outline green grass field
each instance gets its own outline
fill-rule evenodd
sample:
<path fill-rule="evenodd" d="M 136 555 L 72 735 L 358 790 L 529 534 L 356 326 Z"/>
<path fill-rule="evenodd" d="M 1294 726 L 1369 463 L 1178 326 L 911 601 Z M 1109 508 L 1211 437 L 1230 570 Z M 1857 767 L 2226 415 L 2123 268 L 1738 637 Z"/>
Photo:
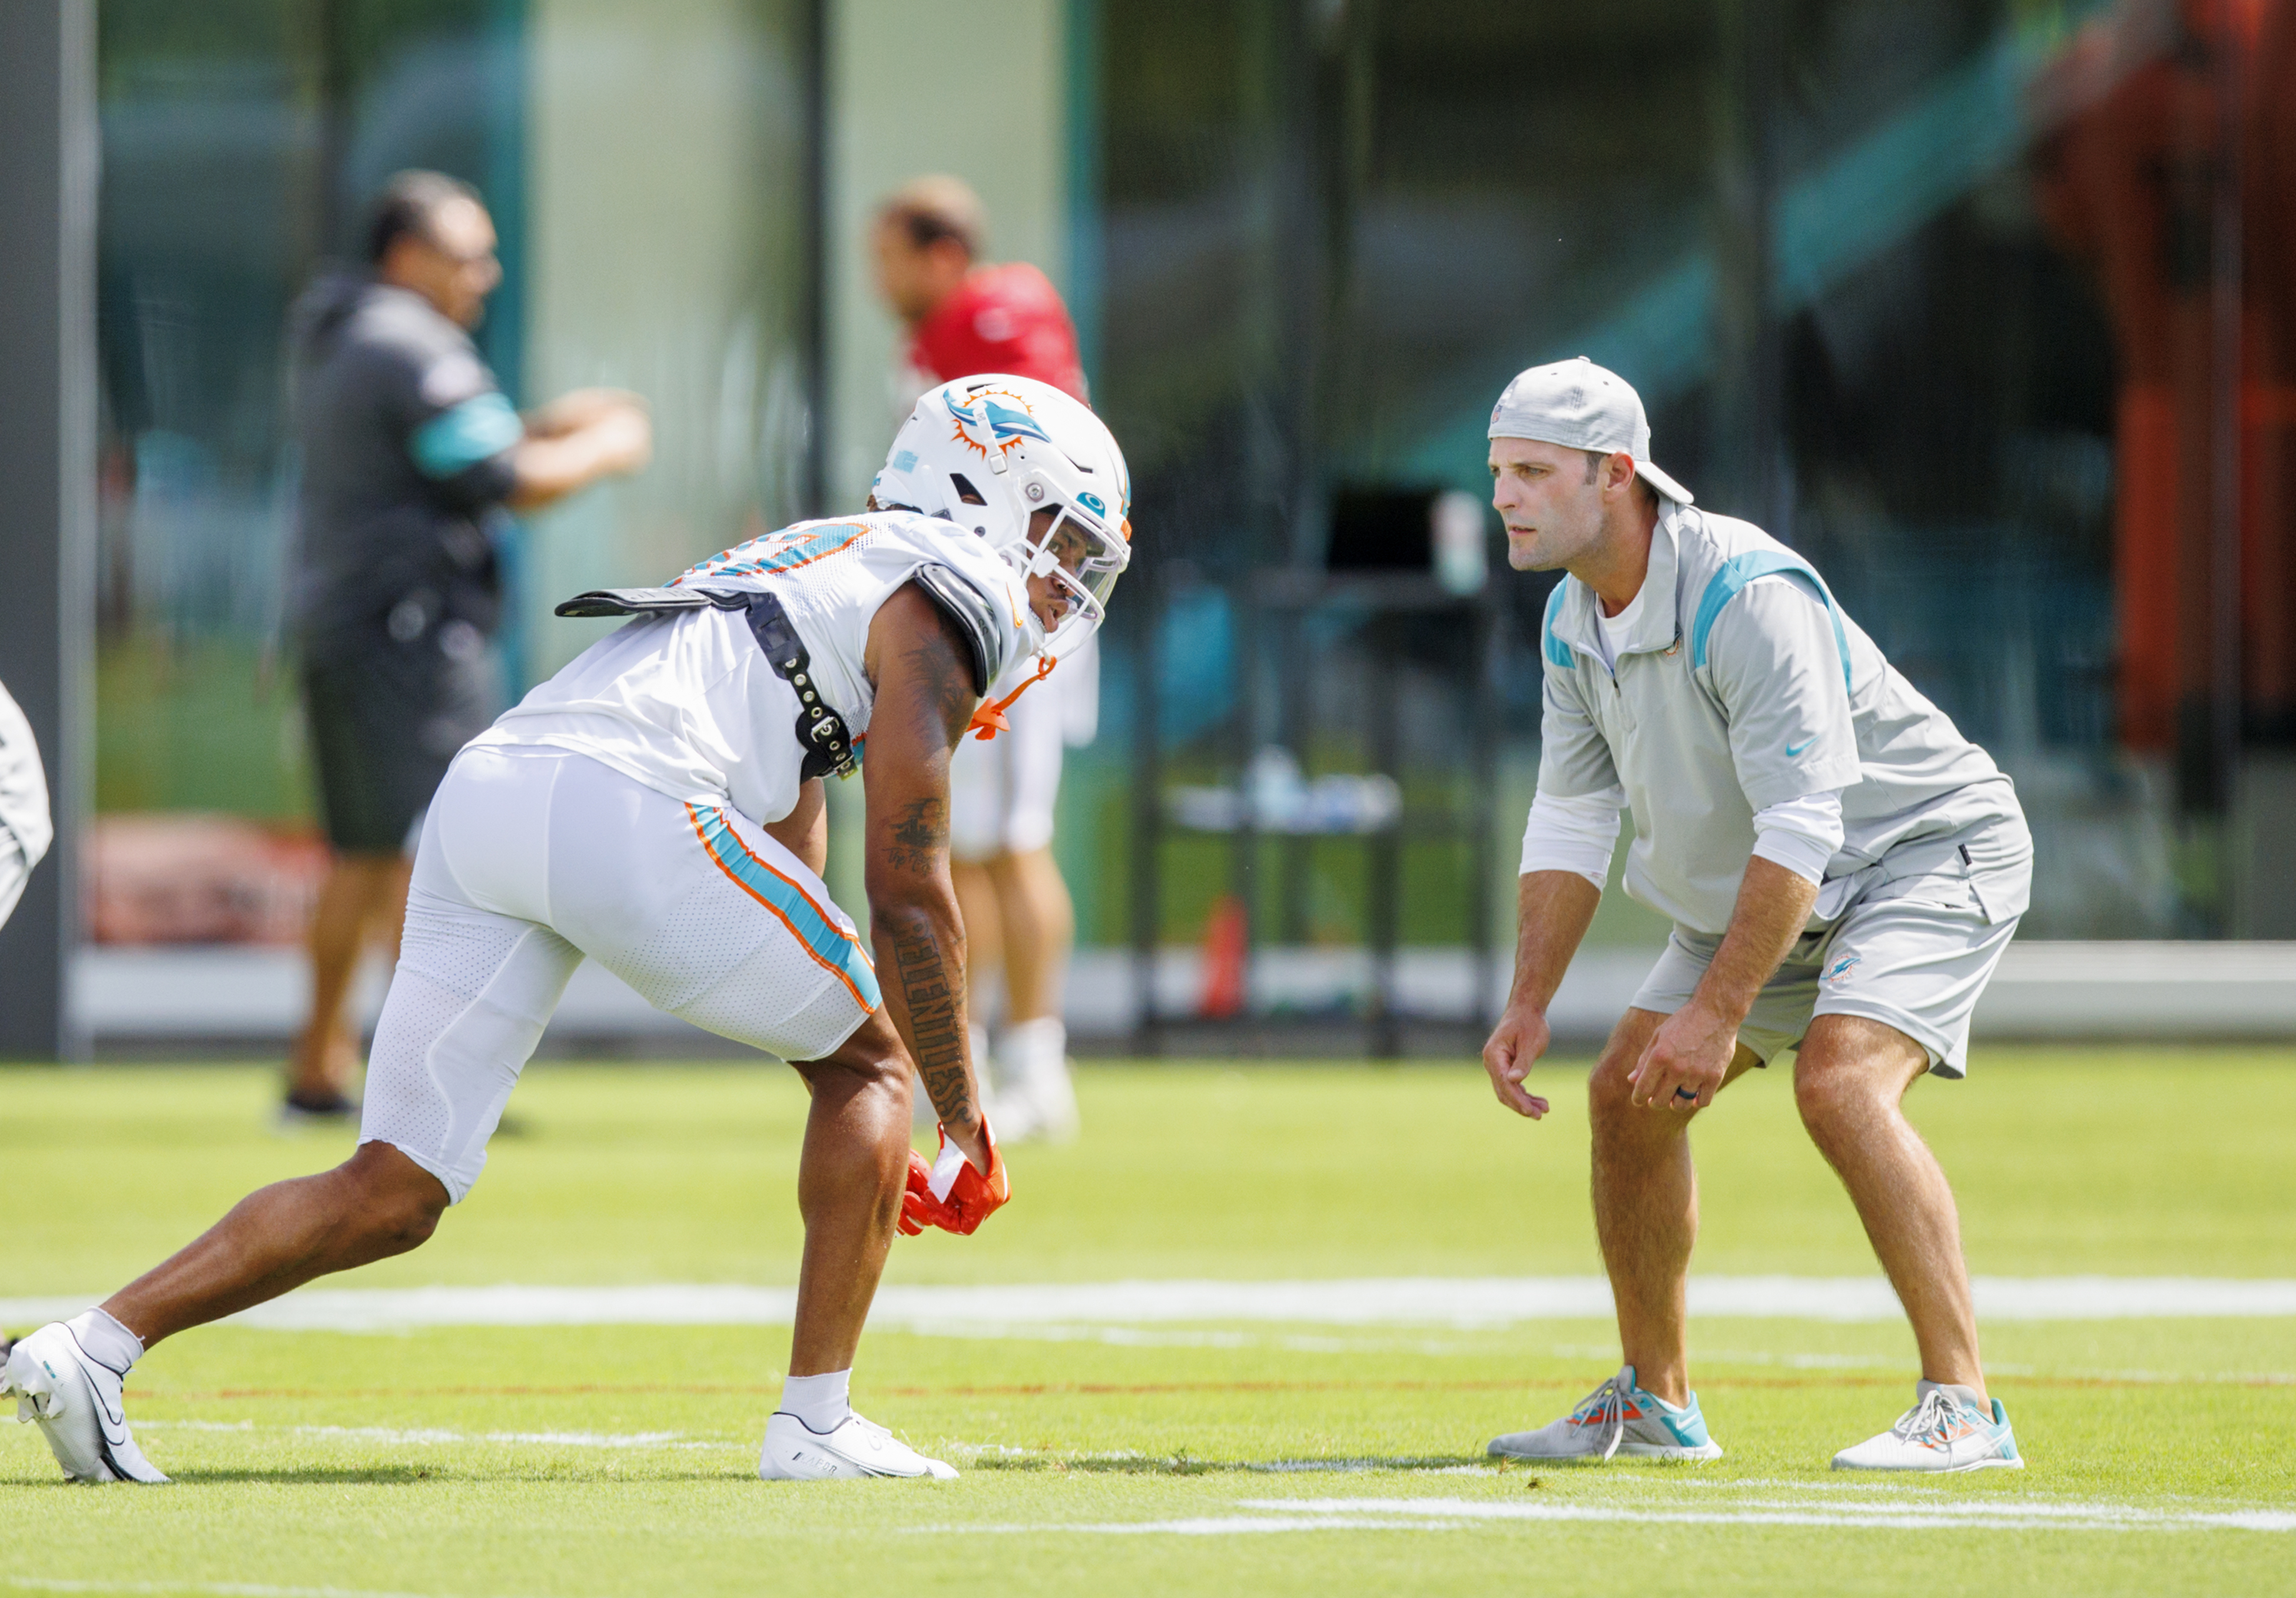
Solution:
<path fill-rule="evenodd" d="M 873 1331 L 855 1376 L 861 1409 L 966 1470 L 955 1483 L 760 1484 L 752 1468 L 787 1338 L 774 1325 L 435 1327 L 363 1334 L 212 1327 L 160 1346 L 130 1379 L 130 1417 L 174 1487 L 87 1489 L 62 1482 L 34 1429 L 0 1426 L 0 1591 L 466 1598 L 867 1589 L 941 1593 L 1288 1592 L 2296 1592 L 2296 1317 L 2004 1320 L 1987 1326 L 1988 1356 L 2032 1468 L 1931 1481 L 1834 1478 L 1832 1452 L 1884 1427 L 1911 1398 L 1912 1343 L 1901 1323 L 1710 1317 L 1693 1324 L 1697 1386 L 1726 1459 L 1710 1466 L 1536 1472 L 1484 1468 L 1490 1434 L 1548 1421 L 1615 1367 L 1606 1320 L 1504 1324 L 1044 1323 Z M 1473 1068 L 1152 1067 L 1083 1072 L 1086 1137 L 1065 1150 L 1014 1150 L 1016 1201 L 978 1235 L 897 1242 L 890 1286 L 1593 1275 L 1582 1095 L 1566 1067 L 1550 1076 L 1558 1111 L 1536 1127 L 1500 1111 Z M 1972 1265 L 1981 1276 L 2296 1278 L 2296 1053 L 1992 1051 L 1966 1084 L 1924 1083 L 1912 1104 L 1960 1190 Z M 429 1248 L 323 1287 L 791 1282 L 799 1240 L 791 1191 L 802 1090 L 779 1068 L 626 1069 L 540 1064 L 513 1102 L 528 1124 Z M 268 1078 L 250 1069 L 0 1070 L 1 1301 L 99 1295 L 191 1236 L 250 1186 L 330 1163 L 348 1138 L 267 1135 Z M 1759 1075 L 1732 1088 L 1696 1133 L 1704 1193 L 1700 1275 L 1868 1276 L 1874 1268 L 1854 1216 L 1796 1126 L 1785 1081 Z"/>

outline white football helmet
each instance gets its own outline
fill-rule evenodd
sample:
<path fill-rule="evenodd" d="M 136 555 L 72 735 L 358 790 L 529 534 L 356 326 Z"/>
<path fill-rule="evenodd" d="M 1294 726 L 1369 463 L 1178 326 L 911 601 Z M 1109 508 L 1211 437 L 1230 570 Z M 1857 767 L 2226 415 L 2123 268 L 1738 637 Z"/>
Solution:
<path fill-rule="evenodd" d="M 985 374 L 950 381 L 925 393 L 896 437 L 886 463 L 872 483 L 871 496 L 880 508 L 905 507 L 949 520 L 985 538 L 1022 578 L 1045 576 L 1067 602 L 1065 614 L 1047 635 L 1032 608 L 1029 622 L 1035 646 L 1057 657 L 1071 652 L 1103 620 L 1108 597 L 1129 559 L 1129 479 L 1122 453 L 1107 428 L 1086 406 L 1045 382 L 1011 375 Z M 1046 509 L 1059 512 L 1041 537 L 1029 536 L 1032 515 Z"/>

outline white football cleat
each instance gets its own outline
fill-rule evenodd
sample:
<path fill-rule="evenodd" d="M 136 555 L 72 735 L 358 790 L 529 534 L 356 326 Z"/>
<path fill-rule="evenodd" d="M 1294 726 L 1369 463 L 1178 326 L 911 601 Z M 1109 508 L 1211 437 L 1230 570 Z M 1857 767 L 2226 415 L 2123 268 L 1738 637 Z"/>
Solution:
<path fill-rule="evenodd" d="M 86 1353 L 69 1326 L 56 1322 L 14 1343 L 0 1379 L 0 1395 L 18 1398 L 18 1421 L 38 1424 L 52 1451 L 69 1477 L 93 1484 L 122 1480 L 160 1485 L 169 1480 L 142 1455 L 126 1422 L 122 1399 L 124 1373 L 112 1370 Z"/>
<path fill-rule="evenodd" d="M 1602 1464 L 1615 1457 L 1699 1462 L 1720 1458 L 1723 1452 L 1709 1434 L 1693 1392 L 1685 1406 L 1675 1407 L 1637 1386 L 1634 1366 L 1627 1365 L 1578 1404 L 1570 1414 L 1536 1430 L 1505 1434 L 1489 1442 L 1488 1455 L 1556 1465 Z"/>
<path fill-rule="evenodd" d="M 777 1411 L 769 1417 L 758 1467 L 759 1478 L 770 1480 L 803 1480 L 880 1477 L 952 1479 L 959 1475 L 955 1467 L 922 1455 L 893 1437 L 886 1429 L 851 1413 L 828 1433 L 815 1432 L 795 1414 Z"/>
<path fill-rule="evenodd" d="M 2004 1405 L 1993 1399 L 1990 1414 L 1964 1396 L 1969 1389 L 1950 1388 L 1924 1380 L 1917 1384 L 1917 1403 L 1888 1430 L 1834 1456 L 1833 1469 L 1959 1472 L 1989 1468 L 2024 1469 Z"/>

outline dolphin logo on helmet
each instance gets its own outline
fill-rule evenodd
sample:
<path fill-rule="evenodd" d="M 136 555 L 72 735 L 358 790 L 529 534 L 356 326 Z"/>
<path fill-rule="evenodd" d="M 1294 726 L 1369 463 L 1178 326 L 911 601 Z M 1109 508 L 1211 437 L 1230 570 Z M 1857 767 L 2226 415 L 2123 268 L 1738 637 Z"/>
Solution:
<path fill-rule="evenodd" d="M 982 460 L 1004 456 L 1028 438 L 1051 443 L 1052 438 L 1034 417 L 1028 401 L 1021 396 L 995 389 L 947 396 L 947 406 L 955 428 L 951 439 L 974 451 Z"/>
<path fill-rule="evenodd" d="M 1046 579 L 1066 607 L 1051 629 L 1025 604 L 1023 626 L 1035 647 L 1056 657 L 1069 652 L 1099 625 L 1116 579 L 1129 561 L 1128 472 L 1120 449 L 1103 422 L 1083 403 L 1042 381 L 1004 374 L 985 374 L 948 382 L 923 396 L 898 435 L 871 491 L 875 503 L 945 519 L 984 539 L 1013 568 L 1016 580 Z M 1053 512 L 1049 527 L 1032 519 Z"/>

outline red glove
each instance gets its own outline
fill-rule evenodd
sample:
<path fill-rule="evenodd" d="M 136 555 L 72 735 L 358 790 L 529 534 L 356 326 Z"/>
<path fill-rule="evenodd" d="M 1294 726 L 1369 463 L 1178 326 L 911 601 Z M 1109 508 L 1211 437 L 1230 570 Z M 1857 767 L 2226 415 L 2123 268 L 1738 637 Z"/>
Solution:
<path fill-rule="evenodd" d="M 929 1165 L 921 1153 L 911 1150 L 908 1176 L 898 1226 L 904 1235 L 918 1235 L 928 1225 L 960 1235 L 970 1235 L 986 1217 L 1010 1200 L 1009 1178 L 985 1118 L 981 1133 L 988 1148 L 989 1165 L 984 1175 L 941 1130 L 938 1158 Z"/>

